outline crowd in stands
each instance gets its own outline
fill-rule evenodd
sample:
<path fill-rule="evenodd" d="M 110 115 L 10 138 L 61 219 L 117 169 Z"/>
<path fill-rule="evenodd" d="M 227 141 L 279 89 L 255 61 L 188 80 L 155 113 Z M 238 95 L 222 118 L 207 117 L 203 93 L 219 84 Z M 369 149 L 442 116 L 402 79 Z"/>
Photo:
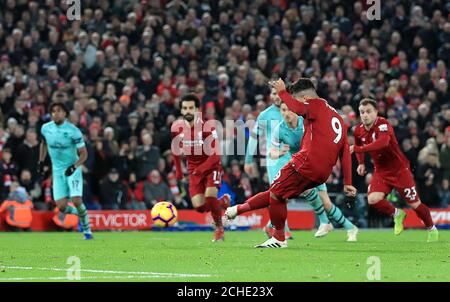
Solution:
<path fill-rule="evenodd" d="M 170 124 L 179 117 L 179 97 L 188 92 L 194 92 L 200 97 L 203 116 L 207 119 L 246 121 L 253 119 L 270 104 L 267 80 L 280 77 L 290 82 L 300 77 L 311 77 L 318 88 L 318 94 L 343 113 L 351 131 L 358 122 L 358 103 L 364 96 L 376 99 L 380 113 L 393 125 L 400 145 L 411 163 L 423 202 L 430 207 L 448 207 L 450 199 L 450 89 L 450 3 L 444 0 L 381 1 L 381 20 L 367 20 L 367 1 L 209 0 L 166 0 L 82 0 L 81 21 L 67 20 L 65 0 L 0 0 L 0 193 L 5 201 L 16 183 L 25 189 L 36 210 L 53 208 L 50 162 L 46 163 L 46 177 L 42 178 L 36 173 L 42 124 L 50 120 L 48 109 L 50 102 L 63 102 L 71 109 L 68 119 L 82 130 L 89 156 L 84 166 L 84 200 L 90 209 L 147 209 L 159 200 L 171 200 L 180 209 L 191 207 L 186 182 L 176 182 L 171 151 Z M 237 203 L 268 187 L 267 175 L 260 169 L 250 176 L 243 171 L 243 155 L 225 155 L 224 160 L 223 188 L 232 192 Z M 330 192 L 342 192 L 342 175 L 338 164 L 327 182 Z M 371 176 L 359 177 L 355 172 L 353 178 L 359 192 L 365 193 Z M 226 141 L 236 140 L 236 132 L 226 128 L 223 135 Z"/>

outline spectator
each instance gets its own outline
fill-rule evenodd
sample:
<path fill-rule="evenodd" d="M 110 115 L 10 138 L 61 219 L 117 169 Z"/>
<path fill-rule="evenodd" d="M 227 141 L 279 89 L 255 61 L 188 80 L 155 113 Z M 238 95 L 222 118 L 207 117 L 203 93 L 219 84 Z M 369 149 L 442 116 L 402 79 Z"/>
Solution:
<path fill-rule="evenodd" d="M 0 163 L 0 174 L 2 181 L 2 200 L 6 197 L 10 190 L 9 189 L 10 184 L 11 186 L 12 181 L 16 181 L 17 179 L 18 173 L 18 169 L 16 165 L 12 160 L 12 156 L 11 152 L 8 148 L 4 148 L 2 152 L 2 159 Z"/>
<path fill-rule="evenodd" d="M 162 179 L 160 174 L 158 170 L 152 170 L 148 175 L 147 179 L 144 183 L 144 197 L 145 203 L 148 209 L 151 209 L 157 202 L 164 201 L 174 201 L 174 197 L 170 189 L 166 183 Z"/>
<path fill-rule="evenodd" d="M 18 183 L 14 182 L 11 186 L 10 190 L 11 189 L 7 199 L 1 204 L 0 209 L 0 213 L 7 212 L 6 218 L 6 222 L 10 230 L 26 230 L 30 228 L 32 220 L 32 214 L 31 210 L 33 206 L 32 202 L 30 201 L 26 192 L 24 188 L 20 187 Z"/>
<path fill-rule="evenodd" d="M 52 220 L 60 229 L 65 230 L 76 230 L 78 226 L 79 220 L 78 215 L 74 214 L 67 214 L 63 212 L 60 211 L 58 207 L 55 207 L 54 211 L 53 209 L 54 215 L 52 219 Z M 69 202 L 68 205 L 74 207 L 74 204 L 71 202 Z"/>
<path fill-rule="evenodd" d="M 177 180 L 175 176 L 175 173 L 172 172 L 168 174 L 168 184 L 171 192 L 174 197 L 174 205 L 175 205 L 177 209 L 185 209 L 189 208 L 189 204 L 186 199 L 187 195 L 188 195 L 186 191 L 183 186 L 179 185 Z"/>
<path fill-rule="evenodd" d="M 127 181 L 128 189 L 128 195 L 129 203 L 127 204 L 127 208 L 137 210 L 146 210 L 147 208 L 144 202 L 144 182 L 142 181 L 137 182 L 136 174 L 134 173 L 130 173 L 128 183 Z"/>
<path fill-rule="evenodd" d="M 147 133 L 142 135 L 142 146 L 138 147 L 135 154 L 136 174 L 138 180 L 144 180 L 151 171 L 158 168 L 158 166 L 160 155 L 160 149 L 156 146 L 153 145 L 153 140 L 151 135 Z"/>
<path fill-rule="evenodd" d="M 96 51 L 97 51 L 96 47 L 92 45 L 89 41 L 89 37 L 85 31 L 81 31 L 78 36 L 78 41 L 75 46 L 75 54 L 77 55 L 81 55 L 86 68 L 91 68 L 95 64 L 96 56 Z"/>
<path fill-rule="evenodd" d="M 41 187 L 37 181 L 33 180 L 31 171 L 27 169 L 24 169 L 20 174 L 19 184 L 25 189 L 28 195 L 30 200 L 34 203 L 38 203 L 41 199 L 42 191 Z M 40 205 L 39 207 L 38 205 L 37 210 L 41 209 Z"/>
<path fill-rule="evenodd" d="M 435 150 L 430 150 L 426 155 L 422 164 L 419 164 L 417 171 L 418 185 L 418 192 L 421 196 L 421 200 L 429 207 L 439 207 L 440 203 L 438 193 L 438 186 L 441 181 L 442 174 L 440 168 L 440 164 L 438 155 Z"/>
<path fill-rule="evenodd" d="M 443 208 L 448 208 L 450 203 L 450 188 L 449 183 L 450 183 L 449 179 L 444 178 L 442 181 L 441 185 L 439 187 L 438 191 L 438 195 L 440 199 L 440 207 Z"/>
<path fill-rule="evenodd" d="M 9 137 L 5 145 L 5 147 L 10 149 L 13 156 L 14 160 L 17 160 L 17 155 L 18 147 L 22 144 L 24 137 L 24 127 L 22 124 L 18 124 L 20 125 L 15 126 L 13 132 Z"/>
<path fill-rule="evenodd" d="M 446 135 L 445 141 L 441 148 L 440 152 L 440 156 L 439 158 L 442 165 L 443 173 L 443 178 L 449 180 L 450 182 L 450 135 Z"/>
<path fill-rule="evenodd" d="M 33 178 L 36 178 L 37 168 L 37 163 L 39 159 L 39 143 L 37 139 L 37 134 L 35 129 L 29 128 L 26 132 L 25 140 L 23 142 L 18 148 L 17 152 L 16 161 L 20 170 L 26 169 L 30 171 Z"/>
<path fill-rule="evenodd" d="M 127 190 L 125 186 L 120 182 L 119 177 L 119 173 L 117 169 L 113 168 L 109 172 L 107 176 L 101 181 L 100 186 L 100 202 L 102 209 L 107 210 L 114 210 L 125 209 L 127 202 Z"/>

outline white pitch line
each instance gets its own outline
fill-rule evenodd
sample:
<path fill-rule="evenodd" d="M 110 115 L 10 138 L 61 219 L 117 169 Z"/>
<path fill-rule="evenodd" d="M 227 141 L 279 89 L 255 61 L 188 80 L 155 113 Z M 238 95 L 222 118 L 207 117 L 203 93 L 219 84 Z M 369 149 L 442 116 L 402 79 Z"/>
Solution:
<path fill-rule="evenodd" d="M 105 270 L 85 269 L 80 269 L 80 272 L 102 273 L 107 274 L 127 274 L 136 275 L 170 277 L 211 277 L 215 275 L 203 274 L 193 274 L 171 273 L 149 272 L 144 272 L 122 271 Z M 27 270 L 55 271 L 67 271 L 67 269 L 59 268 L 51 268 L 33 267 L 11 266 L 5 266 L 1 265 L 0 268 L 12 269 Z"/>
<path fill-rule="evenodd" d="M 128 276 L 90 276 L 82 277 L 81 276 L 79 280 L 70 280 L 66 277 L 14 277 L 0 278 L 0 281 L 15 281 L 36 280 L 65 280 L 74 282 L 75 281 L 81 281 L 87 279 L 135 279 L 156 278 L 169 278 L 170 276 L 145 275 L 130 275 Z"/>

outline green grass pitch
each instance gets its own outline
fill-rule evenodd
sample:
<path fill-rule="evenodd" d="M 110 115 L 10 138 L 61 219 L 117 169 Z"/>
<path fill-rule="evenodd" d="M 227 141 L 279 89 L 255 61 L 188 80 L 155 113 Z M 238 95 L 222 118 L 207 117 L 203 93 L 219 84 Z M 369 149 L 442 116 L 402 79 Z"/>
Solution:
<path fill-rule="evenodd" d="M 345 231 L 334 231 L 324 238 L 317 239 L 313 237 L 313 232 L 294 232 L 295 239 L 289 242 L 289 249 L 254 249 L 253 245 L 263 242 L 266 237 L 261 231 L 235 232 L 226 232 L 226 242 L 218 243 L 211 243 L 212 233 L 208 232 L 103 232 L 95 233 L 95 241 L 83 241 L 81 233 L 1 233 L 0 238 L 0 281 L 67 281 L 67 269 L 72 268 L 70 276 L 79 277 L 73 272 L 78 262 L 68 258 L 74 256 L 79 258 L 81 281 L 270 281 L 359 281 L 368 282 L 367 272 L 372 266 L 373 262 L 368 263 L 368 257 L 374 256 L 379 258 L 381 281 L 450 281 L 450 231 L 440 230 L 440 242 L 427 244 L 425 230 L 407 230 L 396 238 L 390 230 L 361 230 L 358 243 L 347 243 Z"/>

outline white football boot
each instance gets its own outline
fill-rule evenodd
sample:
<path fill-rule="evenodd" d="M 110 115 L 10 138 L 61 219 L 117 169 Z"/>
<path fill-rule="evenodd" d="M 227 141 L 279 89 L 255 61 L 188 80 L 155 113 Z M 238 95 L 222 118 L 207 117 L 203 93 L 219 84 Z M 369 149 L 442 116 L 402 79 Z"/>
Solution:
<path fill-rule="evenodd" d="M 314 236 L 317 238 L 326 236 L 326 235 L 334 229 L 333 225 L 331 223 L 325 224 L 323 223 L 322 225 L 321 223 L 317 231 Z"/>
<path fill-rule="evenodd" d="M 287 240 L 281 241 L 280 241 L 273 237 L 272 237 L 263 243 L 259 245 L 256 245 L 255 248 L 286 248 L 288 247 Z"/>
<path fill-rule="evenodd" d="M 237 206 L 235 205 L 236 206 L 229 207 L 226 209 L 225 214 L 226 218 L 230 220 L 234 219 L 237 215 Z"/>
<path fill-rule="evenodd" d="M 357 242 L 357 235 L 359 231 L 359 230 L 355 225 L 355 227 L 347 231 L 347 242 Z"/>

